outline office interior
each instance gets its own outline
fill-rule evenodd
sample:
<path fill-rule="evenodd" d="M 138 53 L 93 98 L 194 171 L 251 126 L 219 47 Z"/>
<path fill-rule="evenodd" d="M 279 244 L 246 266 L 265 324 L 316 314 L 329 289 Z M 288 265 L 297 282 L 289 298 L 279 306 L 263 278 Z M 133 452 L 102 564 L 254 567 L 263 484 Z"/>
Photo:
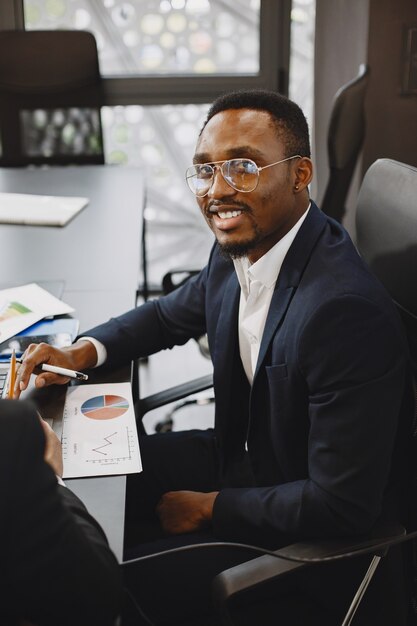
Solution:
<path fill-rule="evenodd" d="M 375 161 L 386 157 L 417 168 L 417 3 L 413 0 L 56 0 L 0 0 L 0 30 L 44 30 L 71 29 L 92 31 L 97 41 L 102 87 L 100 107 L 105 163 L 118 168 L 135 168 L 144 183 L 144 229 L 140 252 L 135 251 L 138 279 L 136 294 L 131 295 L 138 303 L 161 296 L 163 275 L 172 270 L 193 271 L 203 266 L 213 240 L 184 181 L 184 170 L 191 162 L 195 141 L 211 100 L 227 89 L 269 88 L 290 96 L 305 111 L 310 130 L 315 171 L 310 196 L 321 206 L 330 176 L 328 134 L 335 98 L 342 88 L 356 79 L 365 66 L 369 73 L 364 102 L 364 134 L 348 190 L 342 222 L 356 242 L 355 218 L 358 195 L 365 173 Z M 201 345 L 191 341 L 188 345 L 147 358 L 137 363 L 140 394 L 145 396 L 212 371 L 211 362 Z M 210 389 L 193 394 L 198 403 L 181 402 L 162 407 L 145 417 L 145 430 L 203 428 L 213 425 L 214 411 Z M 32 133 L 40 151 L 49 149 L 42 114 L 30 122 L 40 132 Z M 125 241 L 116 238 L 113 254 L 117 255 Z M 69 123 L 67 127 L 68 141 L 73 137 Z M 119 275 L 119 284 L 123 289 L 124 274 Z"/>
<path fill-rule="evenodd" d="M 0 29 L 86 29 L 96 33 L 104 91 L 101 113 L 104 130 L 105 162 L 141 165 L 150 180 L 146 208 L 149 235 L 156 234 L 149 246 L 150 285 L 156 286 L 165 270 L 189 262 L 183 244 L 186 240 L 197 265 L 203 261 L 210 247 L 209 238 L 183 181 L 183 169 L 191 159 L 195 138 L 209 103 L 226 86 L 232 88 L 261 87 L 277 89 L 289 94 L 305 111 L 310 129 L 316 173 L 311 189 L 313 197 L 320 205 L 329 175 L 327 134 L 333 99 L 338 90 L 357 75 L 361 64 L 366 64 L 371 71 L 366 98 L 366 133 L 347 203 L 348 209 L 344 222 L 354 238 L 354 206 L 360 182 L 369 165 L 382 155 L 415 164 L 415 93 L 404 85 L 410 62 L 407 50 L 407 39 L 416 21 L 416 7 L 412 0 L 374 2 L 367 0 L 340 1 L 312 0 L 243 0 L 239 2 L 156 2 L 124 2 L 117 0 L 99 3 L 85 0 L 58 0 L 49 3 L 41 0 L 3 0 L 0 7 Z M 202 29 L 181 20 L 195 19 Z M 191 31 L 190 51 L 183 45 Z M 146 44 L 141 52 L 140 41 Z M 216 72 L 230 74 L 227 78 Z"/>
<path fill-rule="evenodd" d="M 198 268 L 203 265 L 211 246 L 212 239 L 184 182 L 184 170 L 191 161 L 195 140 L 210 101 L 226 88 L 265 87 L 288 93 L 304 110 L 310 127 L 315 173 L 311 189 L 312 198 L 321 206 L 329 176 L 328 131 L 334 99 L 339 89 L 354 79 L 364 64 L 370 69 L 365 101 L 365 133 L 347 198 L 343 223 L 355 241 L 355 209 L 360 184 L 367 169 L 377 158 L 392 158 L 415 166 L 417 162 L 415 140 L 417 127 L 415 83 L 410 68 L 415 61 L 406 45 L 417 22 L 417 10 L 414 0 L 254 0 L 212 2 L 183 0 L 126 2 L 115 0 L 99 3 L 86 0 L 57 0 L 51 3 L 40 0 L 3 0 L 0 6 L 0 28 L 54 29 L 61 28 L 92 30 L 97 39 L 104 94 L 101 108 L 105 163 L 139 166 L 147 178 L 145 211 L 146 227 L 147 279 L 152 297 L 157 296 L 163 275 L 174 268 Z M 144 392 L 152 392 L 179 381 L 176 350 L 143 364 L 141 378 Z M 187 346 L 182 352 L 184 380 L 196 367 L 199 374 L 209 372 L 210 362 L 193 346 Z M 199 410 L 199 415 L 211 412 L 211 407 Z M 190 49 L 185 48 L 186 34 L 190 43 Z M 152 368 L 153 360 L 157 361 L 154 376 Z"/>
<path fill-rule="evenodd" d="M 192 263 L 201 266 L 212 243 L 183 180 L 183 170 L 190 161 L 196 136 L 210 101 L 226 88 L 265 87 L 288 93 L 304 110 L 310 127 L 315 170 L 311 193 L 320 206 L 329 176 L 327 136 L 333 101 L 338 90 L 356 77 L 362 63 L 369 67 L 370 75 L 365 104 L 366 131 L 349 193 L 344 223 L 355 239 L 355 202 L 362 177 L 371 163 L 382 156 L 415 165 L 415 77 L 411 76 L 415 61 L 407 45 L 416 22 L 416 7 L 413 1 L 329 0 L 250 0 L 214 2 L 195 0 L 125 2 L 110 0 L 100 3 L 83 0 L 3 0 L 0 7 L 0 29 L 66 29 L 91 30 L 97 39 L 104 90 L 101 109 L 105 162 L 138 165 L 146 172 L 148 184 L 145 212 L 148 234 L 148 268 L 150 287 L 158 289 L 164 271 Z M 185 47 L 186 35 L 191 43 L 189 51 Z"/>

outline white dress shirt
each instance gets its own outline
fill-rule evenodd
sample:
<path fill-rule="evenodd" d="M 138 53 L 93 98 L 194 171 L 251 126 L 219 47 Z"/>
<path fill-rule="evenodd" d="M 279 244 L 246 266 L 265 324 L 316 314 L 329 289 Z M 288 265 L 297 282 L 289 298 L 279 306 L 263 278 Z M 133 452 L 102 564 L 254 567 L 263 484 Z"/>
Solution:
<path fill-rule="evenodd" d="M 286 255 L 308 213 L 310 205 L 307 210 L 287 234 L 256 262 L 252 265 L 246 256 L 233 261 L 241 289 L 239 308 L 239 346 L 241 358 L 246 375 L 250 384 L 252 384 L 267 316 L 277 279 Z"/>
<path fill-rule="evenodd" d="M 92 367 L 94 368 L 98 367 L 102 365 L 106 362 L 107 358 L 107 351 L 105 347 L 101 342 L 96 339 L 88 336 L 84 336 L 79 339 L 76 343 L 83 341 L 88 341 L 93 344 L 96 350 L 97 354 L 97 359 L 96 364 Z"/>

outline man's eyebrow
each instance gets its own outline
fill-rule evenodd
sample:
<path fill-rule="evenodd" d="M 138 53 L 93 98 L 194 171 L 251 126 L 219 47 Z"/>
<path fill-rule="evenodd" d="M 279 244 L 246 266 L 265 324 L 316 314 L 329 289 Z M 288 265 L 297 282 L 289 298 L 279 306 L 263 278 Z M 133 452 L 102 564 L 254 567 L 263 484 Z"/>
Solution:
<path fill-rule="evenodd" d="M 195 164 L 211 162 L 208 154 L 206 153 L 196 153 L 193 158 L 193 163 Z"/>
<path fill-rule="evenodd" d="M 264 156 L 261 151 L 251 146 L 239 146 L 235 148 L 231 148 L 222 153 L 228 158 L 261 158 Z M 193 163 L 210 163 L 216 161 L 207 153 L 196 153 L 193 159 Z"/>

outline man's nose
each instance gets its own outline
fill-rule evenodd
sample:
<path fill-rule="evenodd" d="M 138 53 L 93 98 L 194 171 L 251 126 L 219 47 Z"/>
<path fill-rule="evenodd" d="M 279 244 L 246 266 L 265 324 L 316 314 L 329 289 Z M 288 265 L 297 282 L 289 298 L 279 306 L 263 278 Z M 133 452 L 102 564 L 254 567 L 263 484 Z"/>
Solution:
<path fill-rule="evenodd" d="M 214 171 L 212 183 L 207 196 L 214 197 L 222 197 L 228 195 L 234 195 L 237 191 L 227 183 L 223 176 L 219 165 L 214 168 Z"/>

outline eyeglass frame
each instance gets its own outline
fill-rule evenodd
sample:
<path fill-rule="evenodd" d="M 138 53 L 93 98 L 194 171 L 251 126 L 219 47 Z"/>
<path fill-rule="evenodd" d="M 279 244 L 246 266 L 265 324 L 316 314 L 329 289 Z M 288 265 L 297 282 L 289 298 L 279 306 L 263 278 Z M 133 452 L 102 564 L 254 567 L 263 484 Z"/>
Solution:
<path fill-rule="evenodd" d="M 260 173 L 263 170 L 281 163 L 297 158 L 304 158 L 300 155 L 294 155 L 292 156 L 264 166 L 259 167 L 256 162 L 249 158 L 239 157 L 214 162 L 198 163 L 188 167 L 185 174 L 187 185 L 192 193 L 198 198 L 202 198 L 208 195 L 213 184 L 216 171 L 216 169 L 219 169 L 223 179 L 232 189 L 241 193 L 251 193 L 256 189 L 259 183 Z M 249 190 L 244 190 L 238 189 L 229 182 L 223 173 L 222 168 L 224 164 L 231 161 L 248 161 L 255 165 L 257 172 L 257 178 L 255 186 Z M 187 175 L 188 170 L 192 167 L 203 166 L 203 165 L 210 166 L 213 171 L 210 185 L 207 191 L 203 195 L 199 195 L 192 190 L 188 181 L 192 177 Z"/>

